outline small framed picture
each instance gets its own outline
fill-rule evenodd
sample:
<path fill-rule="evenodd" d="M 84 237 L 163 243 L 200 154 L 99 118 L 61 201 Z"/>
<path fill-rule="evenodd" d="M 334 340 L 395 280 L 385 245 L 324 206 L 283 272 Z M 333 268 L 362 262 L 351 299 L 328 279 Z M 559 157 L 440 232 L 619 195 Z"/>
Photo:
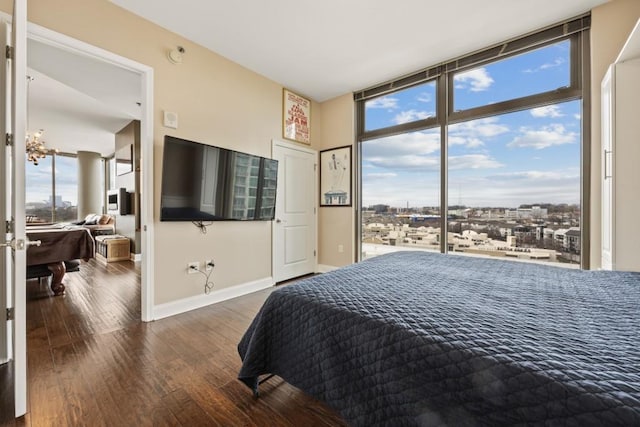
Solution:
<path fill-rule="evenodd" d="M 292 92 L 283 88 L 283 137 L 287 139 L 306 144 L 310 144 L 310 125 L 311 101 Z"/>
<path fill-rule="evenodd" d="M 320 151 L 320 201 L 319 205 L 322 207 L 335 206 L 352 206 L 351 157 L 352 149 L 351 145 L 342 147 Z"/>

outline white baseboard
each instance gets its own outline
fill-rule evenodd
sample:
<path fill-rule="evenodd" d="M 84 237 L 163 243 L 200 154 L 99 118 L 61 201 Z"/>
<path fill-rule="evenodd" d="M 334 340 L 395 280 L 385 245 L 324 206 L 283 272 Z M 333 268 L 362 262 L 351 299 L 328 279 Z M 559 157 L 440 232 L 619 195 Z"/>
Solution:
<path fill-rule="evenodd" d="M 141 262 L 142 260 L 142 254 L 140 253 L 141 254 L 130 253 L 130 259 L 135 262 Z"/>
<path fill-rule="evenodd" d="M 210 294 L 198 295 L 167 303 L 156 305 L 153 309 L 153 318 L 156 320 L 182 313 L 207 306 L 216 303 L 241 296 L 274 286 L 273 277 L 269 277 L 230 287 L 212 291 Z"/>
<path fill-rule="evenodd" d="M 339 267 L 328 265 L 318 264 L 317 267 L 317 273 L 325 273 L 338 269 Z"/>

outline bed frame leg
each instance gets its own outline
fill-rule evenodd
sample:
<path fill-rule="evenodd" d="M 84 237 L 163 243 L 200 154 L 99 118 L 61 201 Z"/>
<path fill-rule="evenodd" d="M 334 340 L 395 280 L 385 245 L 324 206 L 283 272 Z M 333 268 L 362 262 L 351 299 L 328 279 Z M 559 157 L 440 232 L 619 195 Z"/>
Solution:
<path fill-rule="evenodd" d="M 254 398 L 258 398 L 259 396 L 259 385 L 262 384 L 270 379 L 276 375 L 274 374 L 270 374 L 261 380 L 259 380 L 255 387 L 253 391 Z"/>

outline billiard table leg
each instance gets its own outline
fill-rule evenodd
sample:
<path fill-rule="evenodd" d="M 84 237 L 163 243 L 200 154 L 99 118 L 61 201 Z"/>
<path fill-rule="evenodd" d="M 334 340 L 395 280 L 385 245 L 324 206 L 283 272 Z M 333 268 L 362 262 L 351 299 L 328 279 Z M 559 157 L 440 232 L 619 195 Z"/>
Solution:
<path fill-rule="evenodd" d="M 61 295 L 65 292 L 65 287 L 62 280 L 66 272 L 66 268 L 64 262 L 60 260 L 60 262 L 51 263 L 47 264 L 48 269 L 52 272 L 51 289 L 54 293 L 55 296 Z"/>

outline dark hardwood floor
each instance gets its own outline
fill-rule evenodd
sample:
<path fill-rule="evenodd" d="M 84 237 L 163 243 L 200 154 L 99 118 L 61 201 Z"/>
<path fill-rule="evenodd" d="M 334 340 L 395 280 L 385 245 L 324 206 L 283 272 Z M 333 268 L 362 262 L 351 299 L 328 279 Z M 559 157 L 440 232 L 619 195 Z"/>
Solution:
<path fill-rule="evenodd" d="M 14 404 L 13 371 L 13 361 L 8 362 L 0 365 L 0 425 L 7 423 L 14 418 L 14 410 L 15 404 Z"/>
<path fill-rule="evenodd" d="M 48 426 L 316 426 L 344 426 L 343 422 L 330 408 L 276 377 L 261 385 L 261 398 L 255 399 L 248 388 L 235 378 L 241 363 L 235 346 L 272 289 L 259 292 L 147 324 L 140 321 L 140 270 L 130 262 L 119 262 L 105 265 L 95 260 L 82 264 L 79 272 L 68 274 L 65 280 L 66 292 L 64 296 L 54 297 L 46 284 L 31 280 L 27 286 L 28 415 L 7 425 Z"/>

